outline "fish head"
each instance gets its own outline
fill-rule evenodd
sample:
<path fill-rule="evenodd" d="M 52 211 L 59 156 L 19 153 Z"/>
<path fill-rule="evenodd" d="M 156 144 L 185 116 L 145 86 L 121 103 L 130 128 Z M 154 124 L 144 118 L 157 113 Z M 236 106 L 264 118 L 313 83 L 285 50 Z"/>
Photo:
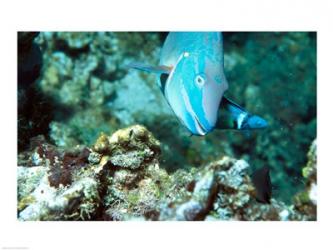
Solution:
<path fill-rule="evenodd" d="M 205 50 L 197 52 L 190 53 L 192 52 L 185 51 L 180 55 L 169 76 L 165 85 L 165 90 L 164 92 L 167 100 L 177 116 L 192 134 L 199 135 L 205 135 L 213 129 L 216 123 L 219 106 L 224 92 L 228 86 L 227 82 L 224 76 L 222 59 L 220 60 L 214 60 L 214 57 L 210 57 Z"/>

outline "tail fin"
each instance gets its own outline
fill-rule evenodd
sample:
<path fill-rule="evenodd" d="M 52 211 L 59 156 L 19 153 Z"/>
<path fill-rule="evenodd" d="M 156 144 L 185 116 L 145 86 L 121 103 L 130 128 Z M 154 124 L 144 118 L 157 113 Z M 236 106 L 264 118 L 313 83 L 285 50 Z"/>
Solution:
<path fill-rule="evenodd" d="M 242 107 L 225 97 L 223 97 L 220 106 L 216 128 L 221 129 L 228 129 L 247 130 L 264 128 L 268 125 L 266 121 L 262 118 L 258 116 L 253 115 L 248 112 Z"/>

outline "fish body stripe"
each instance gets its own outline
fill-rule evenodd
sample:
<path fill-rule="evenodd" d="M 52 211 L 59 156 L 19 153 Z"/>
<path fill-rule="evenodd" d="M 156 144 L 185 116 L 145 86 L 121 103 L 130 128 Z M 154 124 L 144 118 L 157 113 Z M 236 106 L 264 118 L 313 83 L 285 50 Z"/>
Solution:
<path fill-rule="evenodd" d="M 194 134 L 203 135 L 204 135 L 208 132 L 203 129 L 201 124 L 199 123 L 197 118 L 196 115 L 197 115 L 193 110 L 189 97 L 186 90 L 185 89 L 183 85 L 181 91 L 181 92 L 185 102 L 185 105 L 187 113 L 188 114 L 190 115 L 191 119 L 188 124 L 191 124 L 190 129 L 191 131 L 195 131 L 196 133 Z"/>
<path fill-rule="evenodd" d="M 195 71 L 188 71 L 184 76 L 183 86 L 189 97 L 189 101 L 193 110 L 195 110 L 195 113 L 197 118 L 200 122 L 201 126 L 205 128 L 206 131 L 210 131 L 214 125 L 215 124 L 210 124 L 206 117 L 206 114 L 204 109 L 203 96 L 203 92 L 202 88 L 205 86 L 199 87 L 198 87 L 194 81 L 195 81 L 196 76 Z M 204 69 L 205 64 L 205 60 L 194 60 L 197 59 L 199 55 L 195 53 L 189 57 L 183 59 L 187 61 L 185 62 L 184 60 L 184 64 L 183 67 L 186 68 L 197 68 Z"/>

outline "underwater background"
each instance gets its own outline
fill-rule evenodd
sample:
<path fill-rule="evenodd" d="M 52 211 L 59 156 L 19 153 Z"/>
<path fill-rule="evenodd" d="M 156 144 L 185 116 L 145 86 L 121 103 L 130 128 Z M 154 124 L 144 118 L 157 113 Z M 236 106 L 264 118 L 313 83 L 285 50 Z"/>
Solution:
<path fill-rule="evenodd" d="M 49 164 L 48 177 L 59 158 L 71 163 L 67 166 L 93 164 L 91 152 L 85 152 L 90 161 L 82 163 L 77 159 L 84 159 L 84 146 L 102 155 L 107 135 L 114 135 L 116 131 L 138 124 L 145 127 L 135 127 L 134 131 L 146 131 L 152 158 L 158 155 L 158 167 L 177 180 L 184 181 L 186 174 L 213 168 L 210 164 L 226 156 L 237 167 L 234 159 L 240 159 L 249 165 L 246 169 L 248 175 L 263 167 L 269 167 L 273 190 L 272 197 L 289 207 L 295 204 L 295 197 L 309 186 L 308 173 L 304 173 L 312 160 L 310 147 L 316 136 L 316 32 L 224 32 L 224 52 L 225 74 L 230 86 L 225 95 L 255 114 L 259 115 L 268 121 L 270 127 L 246 134 L 233 130 L 216 130 L 203 137 L 191 136 L 176 118 L 156 83 L 155 75 L 128 69 L 126 65 L 132 62 L 142 62 L 153 65 L 158 64 L 161 47 L 168 32 L 51 32 L 29 33 L 18 33 L 18 165 L 28 167 Z M 31 195 L 38 185 L 29 186 L 26 170 L 20 169 L 18 177 L 19 214 L 37 201 L 36 195 Z M 73 183 L 78 170 L 70 177 L 62 175 L 69 169 L 59 168 L 49 182 L 58 178 L 65 178 L 61 181 L 64 187 Z M 104 211 L 113 206 L 112 219 L 125 218 L 115 212 L 115 201 L 104 201 Z M 158 215 L 154 214 L 152 208 L 146 218 L 172 219 L 166 211 Z M 48 217 L 47 215 L 32 217 L 18 216 L 24 219 L 71 219 L 77 217 Z M 194 182 L 207 178 L 207 172 L 196 175 Z M 161 177 L 158 181 L 168 183 L 168 189 L 176 193 L 169 181 Z M 139 197 L 131 194 L 126 198 L 137 204 Z M 88 218 L 105 219 L 102 211 Z M 217 217 L 218 208 L 210 216 L 222 219 L 223 210 Z M 263 217 L 254 217 L 242 215 L 242 219 L 268 219 Z M 302 194 L 299 199 L 308 203 L 309 196 Z M 193 180 L 188 180 L 187 187 L 189 192 L 193 191 L 191 187 Z M 201 213 L 189 219 L 202 219 Z M 74 148 L 80 148 L 80 154 L 73 152 Z M 43 170 L 38 170 L 37 176 L 42 176 Z M 154 199 L 165 196 L 153 194 Z M 225 163 L 219 163 L 221 172 Z M 103 157 L 94 162 L 101 164 Z M 143 149 L 140 143 L 133 146 Z M 98 200 L 103 196 L 99 190 Z M 289 219 L 304 219 L 296 216 Z M 310 209 L 302 207 L 303 212 Z M 136 214 L 144 213 L 136 210 Z"/>

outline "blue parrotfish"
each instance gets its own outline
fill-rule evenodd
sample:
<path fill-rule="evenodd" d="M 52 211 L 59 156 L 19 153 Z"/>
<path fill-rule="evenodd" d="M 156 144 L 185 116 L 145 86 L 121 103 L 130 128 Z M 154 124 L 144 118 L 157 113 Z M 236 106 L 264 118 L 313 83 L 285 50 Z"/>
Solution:
<path fill-rule="evenodd" d="M 223 95 L 228 88 L 228 83 L 225 76 L 224 69 L 223 36 L 222 32 L 170 32 L 167 37 L 162 47 L 160 60 L 158 66 L 154 66 L 137 63 L 131 63 L 129 67 L 157 74 L 158 84 L 167 101 L 178 118 L 193 135 L 204 135 L 210 132 L 215 128 L 220 129 L 230 129 L 247 130 L 263 128 L 267 127 L 267 122 L 262 118 L 250 113 Z"/>

